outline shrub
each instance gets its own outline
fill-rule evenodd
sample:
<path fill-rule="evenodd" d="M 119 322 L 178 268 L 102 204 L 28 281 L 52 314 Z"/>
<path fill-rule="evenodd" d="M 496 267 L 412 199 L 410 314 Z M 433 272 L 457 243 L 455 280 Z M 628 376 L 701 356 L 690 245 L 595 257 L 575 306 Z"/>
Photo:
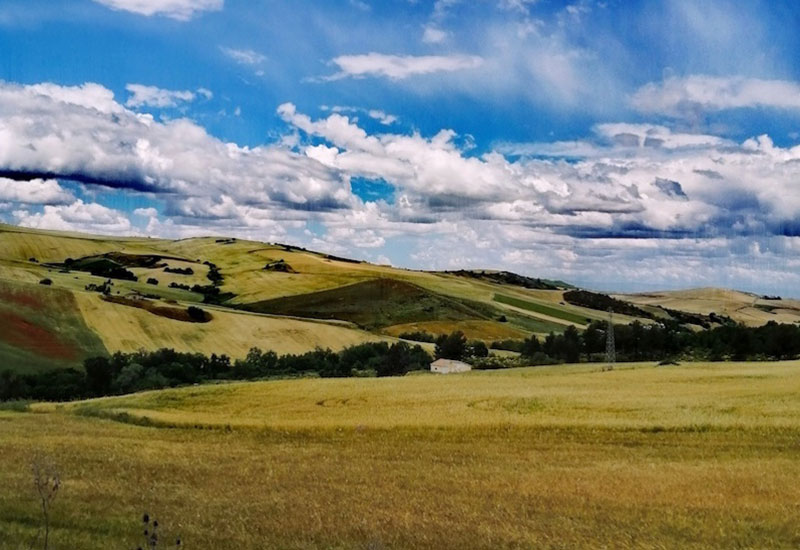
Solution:
<path fill-rule="evenodd" d="M 507 340 L 493 341 L 490 345 L 491 349 L 521 352 L 524 342 L 520 340 L 506 339 Z"/>
<path fill-rule="evenodd" d="M 538 351 L 527 357 L 526 358 L 525 364 L 530 365 L 544 365 L 555 364 L 559 362 L 541 351 Z"/>
<path fill-rule="evenodd" d="M 164 272 L 175 274 L 186 275 L 192 275 L 195 273 L 191 267 L 185 268 L 177 268 L 165 267 Z"/>
<path fill-rule="evenodd" d="M 477 340 L 470 343 L 467 350 L 467 354 L 472 357 L 481 358 L 488 357 L 489 351 L 486 345 L 483 341 L 477 341 Z"/>
<path fill-rule="evenodd" d="M 40 279 L 39 284 L 48 286 L 52 285 L 52 280 L 48 278 L 45 278 L 41 280 Z"/>
<path fill-rule="evenodd" d="M 147 284 L 154 285 L 158 285 L 159 283 L 159 281 L 157 279 L 153 278 L 148 278 L 146 282 Z"/>
<path fill-rule="evenodd" d="M 473 368 L 479 370 L 493 370 L 523 366 L 518 358 L 490 356 L 492 357 L 480 358 L 472 361 Z"/>
<path fill-rule="evenodd" d="M 111 291 L 111 287 L 113 284 L 110 279 L 99 285 L 94 283 L 90 283 L 84 286 L 86 291 L 91 291 L 98 292 L 105 295 L 109 295 Z M 119 290 L 117 293 L 119 294 Z"/>
<path fill-rule="evenodd" d="M 26 400 L 12 400 L 10 401 L 0 401 L 0 410 L 6 411 L 21 412 L 28 412 L 30 409 L 30 402 Z"/>
<path fill-rule="evenodd" d="M 436 341 L 436 336 L 427 332 L 423 331 L 415 331 L 411 332 L 406 332 L 399 335 L 399 338 L 407 340 L 411 340 L 420 342 L 433 343 Z"/>
<path fill-rule="evenodd" d="M 189 314 L 190 318 L 196 321 L 200 322 L 204 322 L 206 319 L 206 314 L 205 310 L 195 306 L 189 306 L 187 309 L 187 313 Z"/>

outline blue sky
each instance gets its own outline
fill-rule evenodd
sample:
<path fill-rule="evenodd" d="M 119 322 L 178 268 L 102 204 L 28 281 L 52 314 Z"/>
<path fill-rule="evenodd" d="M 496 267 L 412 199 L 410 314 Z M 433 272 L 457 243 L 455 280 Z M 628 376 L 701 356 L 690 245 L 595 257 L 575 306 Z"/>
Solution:
<path fill-rule="evenodd" d="M 800 295 L 800 61 L 797 32 L 800 10 L 794 2 L 466 0 L 337 0 L 323 1 L 230 0 L 4 0 L 0 14 L 0 221 L 35 227 L 174 237 L 220 234 L 291 243 L 399 266 L 430 269 L 495 268 L 564 279 L 594 288 L 629 290 L 699 286 L 730 286 L 760 292 Z"/>

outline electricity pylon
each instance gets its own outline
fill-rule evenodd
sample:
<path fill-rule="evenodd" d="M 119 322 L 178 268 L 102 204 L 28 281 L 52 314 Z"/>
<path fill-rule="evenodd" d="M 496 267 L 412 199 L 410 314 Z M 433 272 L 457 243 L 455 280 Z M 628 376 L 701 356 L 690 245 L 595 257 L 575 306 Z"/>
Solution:
<path fill-rule="evenodd" d="M 613 370 L 616 362 L 615 339 L 613 321 L 613 314 L 611 309 L 609 307 L 606 334 L 606 362 L 607 364 L 605 370 Z"/>

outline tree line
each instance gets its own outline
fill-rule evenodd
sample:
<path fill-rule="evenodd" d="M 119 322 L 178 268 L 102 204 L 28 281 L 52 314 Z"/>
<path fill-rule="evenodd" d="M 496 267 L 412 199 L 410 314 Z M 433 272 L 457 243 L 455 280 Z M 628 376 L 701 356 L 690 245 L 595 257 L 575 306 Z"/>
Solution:
<path fill-rule="evenodd" d="M 89 358 L 83 362 L 83 370 L 63 369 L 33 374 L 20 374 L 10 370 L 0 371 L 0 401 L 19 400 L 64 401 L 221 380 L 254 380 L 268 378 L 307 376 L 334 377 L 373 376 L 399 376 L 415 370 L 427 370 L 432 357 L 420 346 L 401 341 L 390 345 L 384 341 L 355 345 L 338 352 L 320 349 L 301 354 L 280 355 L 253 347 L 245 358 L 233 361 L 226 355 L 175 352 L 171 349 L 125 353 Z M 692 331 L 675 322 L 644 324 L 637 321 L 629 325 L 614 325 L 617 361 L 632 361 L 683 359 L 708 360 L 786 360 L 800 357 L 800 326 L 771 322 L 758 328 L 731 324 L 697 332 Z M 581 333 L 572 325 L 561 334 L 552 333 L 542 339 L 532 336 L 524 340 L 508 340 L 491 343 L 494 349 L 512 349 L 519 352 L 522 364 L 530 365 L 604 360 L 607 324 L 598 321 L 591 324 Z M 488 354 L 487 346 L 481 341 L 470 341 L 459 331 L 435 338 L 435 357 L 475 361 L 480 368 L 498 368 L 504 364 L 480 366 Z"/>
<path fill-rule="evenodd" d="M 616 357 L 618 361 L 630 361 L 686 359 L 718 361 L 723 360 L 784 360 L 797 358 L 800 354 L 800 325 L 771 323 L 758 327 L 749 327 L 739 324 L 727 324 L 706 330 L 693 331 L 676 322 L 646 324 L 636 321 L 628 325 L 614 325 Z M 581 333 L 573 326 L 567 327 L 563 334 L 551 333 L 541 340 L 533 336 L 524 340 L 509 340 L 493 342 L 491 347 L 495 349 L 510 349 L 518 352 L 533 364 L 562 362 L 603 361 L 606 349 L 607 324 L 599 321 L 594 321 Z"/>
<path fill-rule="evenodd" d="M 314 375 L 323 377 L 382 376 L 403 375 L 410 371 L 428 369 L 432 357 L 422 348 L 401 341 L 390 345 L 385 342 L 372 342 L 349 347 L 339 352 L 320 349 L 301 354 L 280 355 L 253 347 L 245 358 L 233 361 L 225 355 L 177 352 L 171 349 L 126 353 L 118 352 L 111 355 L 86 358 L 83 363 L 83 370 L 63 369 L 31 374 L 21 374 L 8 370 L 0 371 L 0 401 L 23 400 L 63 401 L 120 394 L 221 380 L 252 380 L 276 377 L 293 377 Z"/>

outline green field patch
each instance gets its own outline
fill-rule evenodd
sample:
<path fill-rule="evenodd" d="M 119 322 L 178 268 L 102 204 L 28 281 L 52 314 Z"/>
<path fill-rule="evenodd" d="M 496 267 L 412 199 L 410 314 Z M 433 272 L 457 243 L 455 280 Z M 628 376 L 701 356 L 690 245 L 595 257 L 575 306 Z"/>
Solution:
<path fill-rule="evenodd" d="M 399 324 L 428 321 L 494 320 L 498 315 L 497 310 L 490 305 L 442 295 L 407 282 L 393 279 L 382 278 L 357 283 L 333 289 L 242 305 L 241 308 L 252 312 L 322 319 L 335 319 L 352 322 L 366 329 L 377 329 Z"/>
<path fill-rule="evenodd" d="M 558 334 L 563 333 L 566 327 L 564 325 L 554 322 L 530 316 L 509 311 L 502 314 L 506 317 L 509 324 L 527 331 L 540 334 L 554 333 Z"/>
<path fill-rule="evenodd" d="M 12 400 L 10 401 L 4 401 L 0 402 L 0 411 L 23 412 L 30 412 L 30 402 L 25 400 Z"/>
<path fill-rule="evenodd" d="M 587 324 L 592 320 L 576 313 L 554 307 L 501 294 L 494 294 L 495 301 L 537 313 L 560 319 L 577 324 Z"/>

